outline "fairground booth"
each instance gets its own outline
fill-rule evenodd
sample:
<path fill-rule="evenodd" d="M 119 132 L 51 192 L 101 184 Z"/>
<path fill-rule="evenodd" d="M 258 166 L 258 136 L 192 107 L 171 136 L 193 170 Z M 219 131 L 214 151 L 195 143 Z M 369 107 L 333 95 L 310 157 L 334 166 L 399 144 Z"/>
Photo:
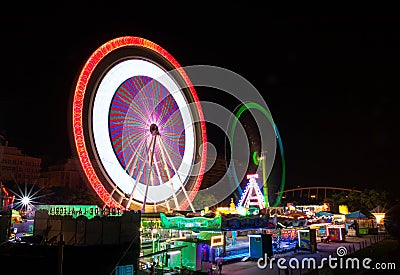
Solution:
<path fill-rule="evenodd" d="M 157 263 L 157 266 L 165 269 L 185 266 L 189 270 L 202 270 L 207 261 L 215 261 L 216 257 L 221 257 L 226 261 L 237 258 L 243 258 L 249 255 L 249 237 L 239 232 L 260 232 L 264 228 L 268 228 L 268 216 L 264 215 L 241 216 L 232 214 L 217 214 L 209 212 L 203 215 L 190 213 L 186 215 L 178 213 L 170 214 L 160 213 L 160 225 L 159 232 L 169 232 L 170 238 L 160 238 L 157 245 L 153 245 L 150 253 L 142 255 L 143 263 L 148 262 Z"/>
<path fill-rule="evenodd" d="M 373 216 L 375 217 L 377 226 L 378 227 L 378 231 L 383 232 L 385 231 L 384 221 L 387 211 L 388 210 L 380 205 L 379 205 L 370 211 Z"/>
<path fill-rule="evenodd" d="M 263 234 L 267 234 L 266 229 L 275 228 L 274 222 L 269 220 L 269 215 L 260 213 L 260 209 L 265 206 L 264 198 L 255 180 L 257 175 L 248 175 L 249 182 L 236 206 L 232 199 L 229 207 L 219 207 L 212 213 L 207 207 L 199 212 L 167 211 L 158 213 L 159 217 L 146 213 L 142 214 L 142 243 L 140 260 L 143 266 L 148 268 L 152 265 L 163 270 L 184 267 L 189 270 L 205 270 L 205 264 L 209 261 L 214 262 L 218 256 L 225 261 L 249 257 L 249 251 L 258 251 L 261 255 L 271 247 L 271 240 L 268 246 L 266 241 L 262 246 L 254 246 L 249 248 L 249 244 L 253 243 L 253 235 L 256 241 L 261 240 Z"/>
<path fill-rule="evenodd" d="M 316 229 L 301 229 L 299 230 L 298 231 L 298 237 L 299 249 L 303 250 L 307 250 L 313 252 L 313 253 L 317 251 L 316 231 Z"/>
<path fill-rule="evenodd" d="M 349 228 L 354 228 L 354 231 L 355 229 L 357 235 L 363 235 L 376 234 L 378 233 L 378 229 L 375 217 L 370 217 L 360 211 L 356 211 L 350 213 L 346 215 L 346 224 L 347 222 Z"/>

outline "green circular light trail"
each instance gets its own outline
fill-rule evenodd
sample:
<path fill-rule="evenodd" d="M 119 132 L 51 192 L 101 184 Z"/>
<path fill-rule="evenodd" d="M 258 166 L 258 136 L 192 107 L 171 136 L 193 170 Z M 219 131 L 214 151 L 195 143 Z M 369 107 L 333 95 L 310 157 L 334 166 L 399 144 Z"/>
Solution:
<path fill-rule="evenodd" d="M 257 156 L 257 152 L 253 152 L 253 163 L 258 166 L 259 164 L 259 157 Z"/>
<path fill-rule="evenodd" d="M 283 147 L 280 135 L 276 125 L 273 120 L 271 114 L 263 107 L 259 104 L 254 102 L 249 102 L 244 104 L 236 113 L 232 126 L 230 139 L 231 141 L 231 155 L 233 148 L 233 138 L 236 127 L 240 117 L 246 110 L 253 109 L 259 110 L 260 112 L 264 114 L 273 127 L 276 135 L 279 146 L 281 156 L 282 166 L 282 176 L 280 190 L 278 196 L 273 205 L 274 207 L 279 206 L 282 197 L 285 184 L 286 172 L 284 153 Z M 257 152 L 253 152 L 253 160 L 256 165 L 260 164 L 257 157 Z M 232 171 L 234 174 L 234 180 L 238 181 L 235 170 L 233 167 Z M 240 192 L 241 194 L 241 189 L 239 184 L 236 182 Z"/>

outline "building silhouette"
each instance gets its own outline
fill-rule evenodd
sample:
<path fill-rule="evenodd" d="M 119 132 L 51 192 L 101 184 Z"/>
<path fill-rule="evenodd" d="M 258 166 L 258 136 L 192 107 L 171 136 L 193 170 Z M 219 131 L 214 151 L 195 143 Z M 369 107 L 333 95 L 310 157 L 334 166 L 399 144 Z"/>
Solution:
<path fill-rule="evenodd" d="M 30 156 L 22 153 L 22 151 L 16 147 L 9 146 L 8 141 L 4 137 L 0 135 L 0 181 L 5 183 L 6 182 L 11 182 L 19 184 L 22 183 L 34 183 L 38 180 L 40 176 L 42 159 L 37 157 Z"/>
<path fill-rule="evenodd" d="M 88 184 L 83 177 L 81 172 L 79 160 L 76 158 L 72 157 L 65 160 L 62 160 L 55 164 L 49 165 L 42 171 L 39 186 L 43 188 L 52 187 L 66 187 L 75 190 L 88 190 Z"/>

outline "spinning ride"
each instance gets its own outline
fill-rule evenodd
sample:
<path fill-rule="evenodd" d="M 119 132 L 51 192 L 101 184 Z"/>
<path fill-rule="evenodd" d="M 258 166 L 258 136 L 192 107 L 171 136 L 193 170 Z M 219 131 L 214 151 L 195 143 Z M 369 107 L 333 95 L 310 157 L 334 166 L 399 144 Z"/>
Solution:
<path fill-rule="evenodd" d="M 128 36 L 114 39 L 104 44 L 93 53 L 83 67 L 76 84 L 72 106 L 73 114 L 72 121 L 74 145 L 82 167 L 89 182 L 106 206 L 154 212 L 173 209 L 184 210 L 189 207 L 193 211 L 192 202 L 199 188 L 204 174 L 206 158 L 206 134 L 204 118 L 197 94 L 188 77 L 176 60 L 166 51 L 158 45 L 144 38 Z"/>

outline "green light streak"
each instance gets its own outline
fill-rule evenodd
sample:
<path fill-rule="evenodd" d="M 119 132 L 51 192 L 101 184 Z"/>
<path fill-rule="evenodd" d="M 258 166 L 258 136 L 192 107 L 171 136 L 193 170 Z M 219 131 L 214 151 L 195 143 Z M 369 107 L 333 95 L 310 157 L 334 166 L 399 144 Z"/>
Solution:
<path fill-rule="evenodd" d="M 259 164 L 259 158 L 257 156 L 257 152 L 253 152 L 253 163 L 258 166 Z"/>
<path fill-rule="evenodd" d="M 233 150 L 233 140 L 235 129 L 240 117 L 246 110 L 253 109 L 259 110 L 268 120 L 274 128 L 278 143 L 280 151 L 282 164 L 282 176 L 280 190 L 278 196 L 273 205 L 274 207 L 279 206 L 283 193 L 285 184 L 286 174 L 286 167 L 285 163 L 284 152 L 282 142 L 277 127 L 272 118 L 271 114 L 263 107 L 259 104 L 254 102 L 248 102 L 243 105 L 237 112 L 233 121 L 230 138 L 231 142 L 231 155 Z M 258 160 L 257 158 L 257 164 L 255 161 L 256 152 L 253 152 L 253 161 L 257 166 Z M 236 172 L 232 168 L 235 177 L 236 179 Z M 263 195 L 267 197 L 267 193 Z"/>

